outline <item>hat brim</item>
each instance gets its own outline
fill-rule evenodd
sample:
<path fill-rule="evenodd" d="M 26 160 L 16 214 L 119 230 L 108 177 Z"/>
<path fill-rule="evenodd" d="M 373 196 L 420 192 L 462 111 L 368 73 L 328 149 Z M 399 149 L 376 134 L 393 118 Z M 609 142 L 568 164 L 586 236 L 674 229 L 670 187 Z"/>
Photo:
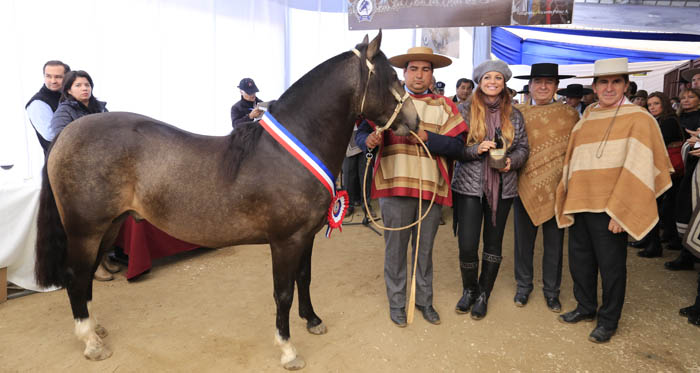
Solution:
<path fill-rule="evenodd" d="M 567 97 L 582 97 L 588 94 L 590 94 L 594 93 L 592 89 L 587 88 L 583 88 L 582 90 L 582 94 L 580 96 L 578 95 L 569 95 L 567 89 L 563 89 L 557 90 L 556 94 L 562 96 Z"/>
<path fill-rule="evenodd" d="M 688 82 L 691 82 L 694 75 L 700 74 L 700 68 L 693 68 L 695 69 L 691 69 L 684 71 L 685 72 L 681 73 L 681 77 Z"/>
<path fill-rule="evenodd" d="M 525 75 L 521 75 L 519 76 L 514 76 L 514 78 L 519 79 L 526 79 L 528 80 L 534 78 L 554 78 L 560 80 L 567 79 L 575 77 L 575 75 Z"/>
<path fill-rule="evenodd" d="M 629 71 L 609 72 L 584 76 L 577 76 L 576 78 L 582 79 L 585 78 L 591 78 L 607 76 L 626 75 L 630 75 L 642 73 L 646 73 L 651 71 L 653 70 L 639 70 L 635 71 Z"/>
<path fill-rule="evenodd" d="M 433 69 L 445 67 L 451 65 L 452 60 L 442 55 L 432 54 L 415 53 L 413 54 L 405 54 L 399 55 L 389 58 L 389 63 L 393 66 L 399 68 L 405 68 L 408 62 L 413 61 L 429 61 L 432 65 Z"/>

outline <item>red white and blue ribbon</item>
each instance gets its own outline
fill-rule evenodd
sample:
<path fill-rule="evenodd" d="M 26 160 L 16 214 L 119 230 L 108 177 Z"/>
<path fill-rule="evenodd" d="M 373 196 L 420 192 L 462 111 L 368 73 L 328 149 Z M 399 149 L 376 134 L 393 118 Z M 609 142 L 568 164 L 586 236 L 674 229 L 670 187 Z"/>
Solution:
<path fill-rule="evenodd" d="M 342 232 L 342 221 L 348 208 L 348 197 L 347 192 L 343 191 L 336 193 L 335 186 L 335 177 L 321 161 L 302 143 L 290 132 L 275 119 L 269 112 L 265 112 L 259 122 L 266 131 L 317 178 L 329 192 L 331 196 L 331 202 L 328 213 L 328 226 L 325 237 L 329 237 L 333 228 L 339 228 Z"/>

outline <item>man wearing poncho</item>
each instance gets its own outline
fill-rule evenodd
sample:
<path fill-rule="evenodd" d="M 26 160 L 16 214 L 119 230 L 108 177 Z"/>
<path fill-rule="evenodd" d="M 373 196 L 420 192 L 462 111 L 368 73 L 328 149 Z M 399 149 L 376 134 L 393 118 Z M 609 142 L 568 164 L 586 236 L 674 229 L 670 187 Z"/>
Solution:
<path fill-rule="evenodd" d="M 570 137 L 565 158 L 562 179 L 556 190 L 555 212 L 559 228 L 569 227 L 569 264 L 574 286 L 574 295 L 578 303 L 578 308 L 559 317 L 560 322 L 569 323 L 597 319 L 597 325 L 588 338 L 595 343 L 607 342 L 616 331 L 624 303 L 626 280 L 627 233 L 638 240 L 645 236 L 658 222 L 656 198 L 671 187 L 670 174 L 673 170 L 657 123 L 649 113 L 625 98 L 624 93 L 629 83 L 629 73 L 626 57 L 595 61 L 593 87 L 599 98 L 599 103 L 586 109 L 580 121 L 575 125 Z M 603 303 L 598 309 L 597 298 L 597 285 L 598 271 L 602 277 Z"/>

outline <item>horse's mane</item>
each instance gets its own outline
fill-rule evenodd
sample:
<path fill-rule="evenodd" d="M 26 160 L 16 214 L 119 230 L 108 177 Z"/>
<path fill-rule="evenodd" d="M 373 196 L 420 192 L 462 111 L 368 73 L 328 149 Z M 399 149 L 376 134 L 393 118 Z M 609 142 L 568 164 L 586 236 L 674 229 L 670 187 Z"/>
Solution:
<path fill-rule="evenodd" d="M 227 169 L 227 173 L 232 179 L 236 178 L 238 171 L 243 160 L 247 158 L 249 154 L 253 153 L 255 147 L 259 140 L 264 129 L 260 124 L 254 121 L 250 121 L 238 125 L 229 137 L 229 145 L 226 150 L 225 161 L 224 165 Z"/>

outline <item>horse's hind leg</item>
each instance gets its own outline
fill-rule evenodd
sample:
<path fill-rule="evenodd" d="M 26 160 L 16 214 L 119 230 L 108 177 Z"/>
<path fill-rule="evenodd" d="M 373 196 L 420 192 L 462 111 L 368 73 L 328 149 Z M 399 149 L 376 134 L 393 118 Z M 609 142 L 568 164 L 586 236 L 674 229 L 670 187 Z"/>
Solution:
<path fill-rule="evenodd" d="M 277 331 L 275 335 L 275 344 L 279 346 L 282 351 L 281 362 L 285 369 L 292 370 L 296 370 L 305 367 L 305 360 L 297 353 L 295 348 L 290 341 L 289 322 L 289 313 L 293 299 L 294 293 L 294 284 L 299 266 L 301 256 L 305 246 L 290 240 L 285 242 L 271 242 L 273 270 L 274 292 L 274 296 L 277 307 L 276 323 Z"/>
<path fill-rule="evenodd" d="M 307 329 L 310 333 L 318 335 L 324 334 L 328 331 L 320 318 L 314 312 L 310 296 L 311 268 L 311 260 L 313 244 L 313 237 L 311 241 L 304 249 L 301 259 L 296 279 L 297 286 L 299 297 L 299 313 L 300 317 L 307 321 Z"/>
<path fill-rule="evenodd" d="M 103 237 L 100 244 L 100 248 L 96 262 L 93 269 L 93 273 L 94 273 L 106 252 L 113 246 L 124 218 L 121 217 L 112 224 Z M 95 326 L 95 333 L 101 338 L 105 339 L 108 335 L 107 329 L 97 322 L 94 310 L 91 308 L 93 281 L 89 281 L 89 285 L 87 301 L 89 316 Z"/>
<path fill-rule="evenodd" d="M 88 303 L 92 297 L 92 278 L 99 262 L 98 247 L 99 239 L 74 239 L 68 236 L 69 252 L 67 260 L 67 266 L 71 275 L 66 286 L 75 322 L 75 333 L 79 340 L 85 343 L 84 356 L 91 360 L 104 360 L 113 354 L 104 344 L 97 332 L 98 328 L 94 319 L 89 316 Z"/>

